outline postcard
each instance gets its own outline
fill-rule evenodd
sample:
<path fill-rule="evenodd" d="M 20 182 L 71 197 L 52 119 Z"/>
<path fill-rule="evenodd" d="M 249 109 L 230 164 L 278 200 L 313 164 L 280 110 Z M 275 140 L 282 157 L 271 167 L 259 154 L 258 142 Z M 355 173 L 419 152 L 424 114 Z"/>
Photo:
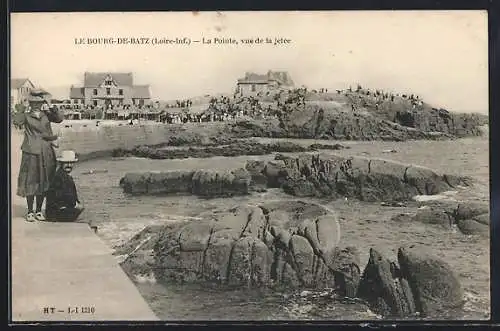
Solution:
<path fill-rule="evenodd" d="M 347 11 L 229 12 L 132 12 L 12 13 L 10 38 L 11 172 L 11 321 L 283 321 L 486 320 L 490 318 L 490 257 L 488 73 L 488 19 L 486 11 Z"/>

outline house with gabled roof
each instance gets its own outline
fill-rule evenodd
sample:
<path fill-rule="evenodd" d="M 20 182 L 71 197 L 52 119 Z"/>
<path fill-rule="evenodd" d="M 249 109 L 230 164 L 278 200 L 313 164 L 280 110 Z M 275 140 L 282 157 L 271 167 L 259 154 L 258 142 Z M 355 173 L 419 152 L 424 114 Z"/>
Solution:
<path fill-rule="evenodd" d="M 31 90 L 35 89 L 35 85 L 31 82 L 29 78 L 14 78 L 10 80 L 10 104 L 12 109 L 14 109 L 16 105 L 21 104 L 23 100 L 27 98 Z"/>
<path fill-rule="evenodd" d="M 242 96 L 249 95 L 255 95 L 259 93 L 265 93 L 281 89 L 289 89 L 294 87 L 294 83 L 290 76 L 288 72 L 284 71 L 273 71 L 269 70 L 266 74 L 259 74 L 251 72 L 247 72 L 243 78 L 237 80 L 237 93 Z"/>
<path fill-rule="evenodd" d="M 71 86 L 70 91 L 70 98 L 74 104 L 101 106 L 107 108 L 111 105 L 115 106 L 132 105 L 136 105 L 141 106 L 149 103 L 151 98 L 150 85 L 134 85 L 133 76 L 131 72 L 127 73 L 115 72 L 85 72 L 83 86 L 81 87 Z"/>

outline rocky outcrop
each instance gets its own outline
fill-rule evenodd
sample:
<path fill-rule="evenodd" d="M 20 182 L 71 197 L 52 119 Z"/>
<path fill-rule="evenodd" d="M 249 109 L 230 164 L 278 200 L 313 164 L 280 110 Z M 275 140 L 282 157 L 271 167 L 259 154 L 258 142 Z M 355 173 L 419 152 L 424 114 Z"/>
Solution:
<path fill-rule="evenodd" d="M 245 204 L 226 209 L 205 212 L 199 215 L 200 221 L 180 221 L 147 227 L 127 243 L 116 248 L 115 254 L 124 256 L 121 266 L 130 276 L 151 275 L 160 282 L 184 282 L 215 283 L 221 286 L 238 287 L 268 287 L 278 289 L 333 289 L 336 298 L 357 298 L 364 302 L 376 313 L 388 318 L 442 317 L 460 311 L 463 303 L 463 291 L 454 271 L 444 262 L 427 251 L 413 247 L 400 247 L 396 261 L 388 259 L 376 249 L 371 248 L 369 260 L 363 271 L 360 265 L 359 251 L 354 247 L 341 245 L 340 228 L 336 213 L 324 206 L 293 200 L 250 205 Z"/>
<path fill-rule="evenodd" d="M 268 137 L 348 140 L 374 140 L 401 141 L 417 139 L 427 139 L 431 140 L 482 135 L 481 126 L 487 123 L 487 117 L 476 114 L 465 114 L 451 113 L 443 109 L 438 110 L 428 106 L 414 110 L 411 104 L 403 102 L 398 104 L 388 102 L 378 106 L 369 102 L 357 102 L 347 101 L 343 103 L 334 102 L 321 106 L 313 104 L 299 105 L 292 105 L 283 111 L 279 121 L 273 120 L 262 120 L 242 121 L 231 124 L 231 133 L 237 136 L 246 137 Z"/>
<path fill-rule="evenodd" d="M 208 170 L 186 171 L 151 172 L 139 173 L 128 173 L 121 179 L 119 184 L 125 193 L 135 195 L 157 195 L 180 194 L 191 194 L 203 197 L 223 197 L 241 195 L 245 195 L 249 193 L 251 178 L 249 173 L 245 169 L 241 168 L 233 170 Z"/>
<path fill-rule="evenodd" d="M 383 101 L 365 93 L 351 92 L 333 102 L 323 102 L 319 105 L 314 103 L 310 104 L 290 104 L 283 107 L 279 123 L 279 130 L 271 131 L 281 136 L 303 138 L 354 140 L 391 140 L 398 141 L 412 139 L 438 139 L 456 137 L 477 136 L 482 134 L 480 126 L 488 123 L 487 115 L 452 113 L 444 109 L 436 109 L 425 103 L 416 107 L 409 98 L 398 98 L 391 102 L 388 98 Z M 245 123 L 246 128 L 253 128 L 257 136 L 262 130 L 257 123 Z M 269 127 L 272 122 L 265 122 L 263 126 Z"/>
<path fill-rule="evenodd" d="M 359 255 L 356 249 L 351 247 L 339 248 L 340 230 L 336 213 L 320 206 L 299 201 L 288 201 L 258 205 L 244 205 L 225 210 L 214 211 L 202 216 L 202 221 L 190 223 L 174 229 L 165 229 L 159 237 L 158 243 L 155 248 L 157 278 L 172 281 L 202 281 L 215 282 L 232 286 L 256 286 L 311 287 L 337 287 L 338 291 L 347 295 L 354 295 L 360 279 Z"/>
<path fill-rule="evenodd" d="M 457 277 L 448 264 L 429 253 L 415 248 L 399 248 L 397 262 L 388 259 L 375 249 L 370 249 L 370 258 L 361 279 L 357 294 L 360 298 L 365 299 L 374 311 L 387 317 L 398 318 L 405 318 L 419 315 L 423 317 L 442 316 L 443 312 L 447 313 L 462 308 L 464 301 L 464 294 Z"/>
<path fill-rule="evenodd" d="M 240 140 L 224 137 L 210 139 L 210 142 L 202 141 L 197 139 L 187 140 L 183 137 L 176 138 L 172 136 L 167 143 L 152 146 L 144 145 L 138 146 L 131 149 L 116 149 L 112 152 L 114 157 L 132 156 L 155 159 L 168 159 L 197 158 L 208 158 L 216 156 L 223 156 L 230 157 L 246 155 L 267 155 L 277 152 L 288 153 L 323 150 L 338 150 L 350 147 L 339 144 L 312 144 L 308 146 L 304 146 L 290 142 L 284 141 L 266 144 L 257 142 L 253 140 Z"/>
<path fill-rule="evenodd" d="M 260 191 L 269 188 L 282 188 L 285 193 L 299 197 L 348 197 L 366 201 L 382 201 L 401 202 L 421 194 L 431 195 L 455 188 L 460 185 L 467 186 L 473 182 L 468 178 L 440 174 L 427 168 L 380 159 L 371 159 L 360 157 L 344 157 L 330 154 L 305 153 L 295 156 L 286 156 L 278 154 L 273 161 L 266 161 L 251 160 L 246 163 L 244 169 L 224 170 L 173 171 L 163 172 L 127 173 L 119 182 L 125 193 L 136 194 L 162 194 L 187 193 L 202 196 L 227 196 L 247 194 L 251 191 Z M 439 212 L 435 214 L 431 210 L 418 216 L 425 221 L 446 223 L 447 218 Z M 465 210 L 459 212 L 465 216 L 471 211 Z"/>
<path fill-rule="evenodd" d="M 359 297 L 366 300 L 373 310 L 384 316 L 399 317 L 411 316 L 417 312 L 414 299 L 413 294 L 407 280 L 401 277 L 401 273 L 397 265 L 386 258 L 375 249 L 371 249 L 369 261 L 363 273 L 357 295 Z"/>
<path fill-rule="evenodd" d="M 440 259 L 427 252 L 414 248 L 400 248 L 398 252 L 398 260 L 400 267 L 400 274 L 402 278 L 407 280 L 413 294 L 416 310 L 424 317 L 440 312 L 444 312 L 462 307 L 464 303 L 464 294 L 458 278 L 449 265 Z"/>
<path fill-rule="evenodd" d="M 445 228 L 450 228 L 455 224 L 461 232 L 467 235 L 475 235 L 488 237 L 490 232 L 490 219 L 489 206 L 487 203 L 471 202 L 436 202 L 421 206 L 415 213 L 408 213 L 398 214 L 392 217 L 392 220 L 400 223 L 407 222 L 422 222 L 422 223 L 438 225 Z"/>
<path fill-rule="evenodd" d="M 457 137 L 478 136 L 482 134 L 480 126 L 484 125 L 485 120 L 483 116 L 476 114 L 453 113 L 449 112 L 444 109 L 427 108 L 422 110 L 401 110 L 396 113 L 395 121 L 401 124 L 410 126 L 419 130 L 427 132 L 445 132 L 453 135 Z M 488 123 L 486 116 L 486 124 Z"/>
<path fill-rule="evenodd" d="M 444 175 L 427 168 L 380 159 L 371 159 L 360 157 L 345 157 L 329 154 L 306 153 L 296 156 L 289 156 L 277 155 L 274 161 L 260 164 L 259 168 L 246 165 L 253 179 L 262 183 L 265 176 L 269 187 L 282 187 L 285 192 L 292 195 L 302 197 L 322 197 L 326 196 L 335 197 L 345 196 L 367 201 L 404 201 L 420 194 L 432 195 L 451 189 L 459 185 L 469 185 L 471 181 L 466 178 Z"/>
<path fill-rule="evenodd" d="M 174 148 L 151 146 L 138 146 L 130 150 L 120 149 L 113 150 L 113 157 L 133 156 L 154 159 L 171 159 L 194 158 L 208 158 L 216 156 L 221 156 L 232 157 L 244 155 L 265 155 L 277 152 L 303 152 L 308 150 L 308 148 L 289 142 L 278 142 L 269 144 L 265 144 L 250 140 L 248 141 L 232 141 L 226 145 L 209 146 L 211 145 Z M 318 146 L 313 147 L 318 149 Z"/>

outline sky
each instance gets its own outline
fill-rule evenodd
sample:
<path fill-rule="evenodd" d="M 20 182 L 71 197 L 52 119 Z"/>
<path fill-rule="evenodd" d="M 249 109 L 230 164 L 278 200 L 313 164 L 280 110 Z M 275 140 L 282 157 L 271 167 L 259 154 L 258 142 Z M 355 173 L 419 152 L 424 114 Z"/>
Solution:
<path fill-rule="evenodd" d="M 82 86 L 84 72 L 134 72 L 134 84 L 150 84 L 153 99 L 168 100 L 217 93 L 232 93 L 236 86 L 236 80 L 248 72 L 266 73 L 270 69 L 288 71 L 297 85 L 319 88 L 341 89 L 359 83 L 364 87 L 418 95 L 428 103 L 454 111 L 488 113 L 488 43 L 486 11 L 355 11 L 293 12 L 215 12 L 59 13 L 11 13 L 11 78 L 29 78 L 35 85 L 45 88 L 57 98 L 68 97 L 70 85 Z M 148 38 L 150 43 L 141 45 L 77 44 L 74 38 Z M 242 44 L 241 38 L 285 38 L 291 41 L 287 44 Z M 191 45 L 151 44 L 153 38 L 177 38 L 191 38 Z M 239 44 L 208 44 L 192 42 L 201 39 L 234 38 Z"/>

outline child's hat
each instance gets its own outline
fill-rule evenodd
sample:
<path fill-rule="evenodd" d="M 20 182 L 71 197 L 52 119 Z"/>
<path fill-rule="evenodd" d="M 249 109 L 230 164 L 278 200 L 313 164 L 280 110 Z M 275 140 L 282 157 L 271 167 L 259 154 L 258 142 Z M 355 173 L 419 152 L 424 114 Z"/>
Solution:
<path fill-rule="evenodd" d="M 56 161 L 63 162 L 77 162 L 78 160 L 74 151 L 70 150 L 65 150 L 63 152 L 62 150 L 60 157 L 56 159 L 58 160 Z"/>

